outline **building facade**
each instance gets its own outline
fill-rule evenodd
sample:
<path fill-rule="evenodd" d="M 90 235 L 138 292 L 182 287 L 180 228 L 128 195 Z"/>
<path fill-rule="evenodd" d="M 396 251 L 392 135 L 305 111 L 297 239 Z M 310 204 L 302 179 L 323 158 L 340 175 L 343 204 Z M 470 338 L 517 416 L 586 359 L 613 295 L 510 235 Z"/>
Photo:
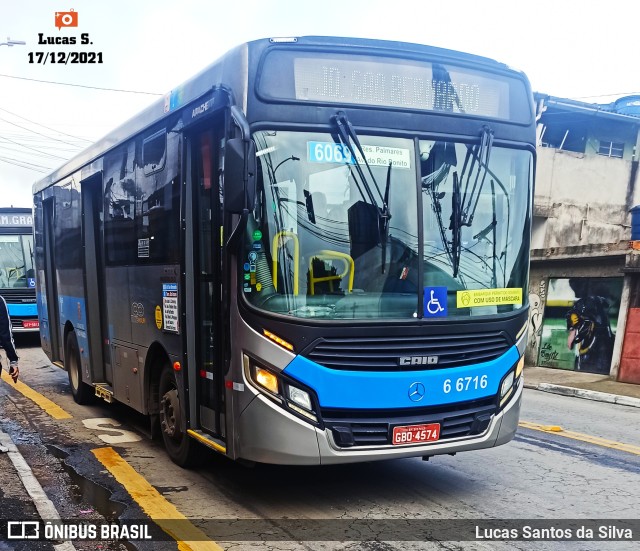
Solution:
<path fill-rule="evenodd" d="M 640 152 L 640 96 L 630 96 L 608 105 L 589 104 L 536 93 L 538 125 L 538 155 L 535 192 L 530 287 L 530 325 L 527 364 L 607 374 L 620 381 L 640 384 L 640 235 L 632 234 L 632 221 L 640 222 L 640 208 L 633 210 L 640 202 L 640 183 L 638 173 L 638 156 Z"/>

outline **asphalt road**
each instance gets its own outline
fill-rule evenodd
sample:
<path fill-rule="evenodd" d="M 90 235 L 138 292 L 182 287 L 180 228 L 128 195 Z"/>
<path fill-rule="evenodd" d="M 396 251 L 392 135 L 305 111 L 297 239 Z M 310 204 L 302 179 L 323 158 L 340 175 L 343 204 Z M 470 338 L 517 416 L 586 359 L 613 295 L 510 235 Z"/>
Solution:
<path fill-rule="evenodd" d="M 637 519 L 640 503 L 640 409 L 525 390 L 521 420 L 531 427 L 562 427 L 562 433 L 521 427 L 514 441 L 500 448 L 436 457 L 425 463 L 420 458 L 327 467 L 242 466 L 203 448 L 202 466 L 188 472 L 168 461 L 160 442 L 148 439 L 146 420 L 122 406 L 100 403 L 90 406 L 77 406 L 70 395 L 65 371 L 50 365 L 36 342 L 19 342 L 23 382 L 68 412 L 70 417 L 57 420 L 3 380 L 0 384 L 0 429 L 9 434 L 63 519 L 116 522 L 162 516 L 182 519 L 180 527 L 196 530 L 196 540 L 206 534 L 224 549 L 343 549 L 347 550 L 436 549 L 577 549 L 581 550 L 636 549 L 639 541 L 564 541 L 562 530 L 576 531 L 582 524 L 607 531 L 621 519 Z M 10 478 L 11 465 L 0 455 L 3 518 L 38 518 L 24 490 Z M 522 542 L 493 531 L 490 519 L 523 519 L 514 525 L 521 537 L 524 526 L 541 526 L 557 530 L 552 541 L 538 541 L 534 530 Z M 177 549 L 175 541 L 151 542 L 100 541 L 100 549 Z M 478 526 L 478 541 L 456 541 L 456 535 L 468 530 L 469 522 Z M 0 549 L 51 549 L 46 542 L 30 548 L 14 542 L 0 542 Z M 437 527 L 434 541 L 424 541 L 424 523 Z M 97 549 L 96 541 L 74 541 L 75 549 Z M 194 541 L 183 549 L 217 548 L 209 542 Z M 133 468 L 127 476 L 108 466 L 115 462 Z M 633 536 L 639 539 L 640 523 L 636 521 Z M 157 492 L 153 507 L 145 498 Z M 581 519 L 596 519 L 591 525 Z"/>

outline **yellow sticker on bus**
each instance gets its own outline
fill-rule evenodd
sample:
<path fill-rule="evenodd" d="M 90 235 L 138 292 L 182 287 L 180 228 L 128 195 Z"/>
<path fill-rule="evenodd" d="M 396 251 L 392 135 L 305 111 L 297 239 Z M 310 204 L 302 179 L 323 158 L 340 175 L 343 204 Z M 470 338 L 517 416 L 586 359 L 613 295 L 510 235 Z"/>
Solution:
<path fill-rule="evenodd" d="M 470 307 L 468 308 L 483 306 L 494 306 L 510 304 L 522 304 L 522 288 L 498 288 L 494 289 L 485 289 L 457 291 L 457 307 L 459 308 Z"/>

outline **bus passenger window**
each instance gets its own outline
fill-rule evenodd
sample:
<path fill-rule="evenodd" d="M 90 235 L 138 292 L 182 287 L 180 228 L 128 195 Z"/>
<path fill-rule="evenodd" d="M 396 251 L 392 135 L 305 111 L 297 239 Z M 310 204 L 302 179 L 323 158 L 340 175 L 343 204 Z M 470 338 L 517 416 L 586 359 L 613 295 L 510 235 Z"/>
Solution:
<path fill-rule="evenodd" d="M 136 248 L 134 222 L 136 215 L 136 189 L 134 167 L 134 146 L 132 142 L 128 146 L 116 151 L 105 160 L 104 221 L 107 262 L 111 265 L 124 265 L 133 263 Z"/>
<path fill-rule="evenodd" d="M 166 130 L 161 130 L 143 141 L 143 159 L 144 173 L 146 176 L 163 169 L 166 161 Z"/>

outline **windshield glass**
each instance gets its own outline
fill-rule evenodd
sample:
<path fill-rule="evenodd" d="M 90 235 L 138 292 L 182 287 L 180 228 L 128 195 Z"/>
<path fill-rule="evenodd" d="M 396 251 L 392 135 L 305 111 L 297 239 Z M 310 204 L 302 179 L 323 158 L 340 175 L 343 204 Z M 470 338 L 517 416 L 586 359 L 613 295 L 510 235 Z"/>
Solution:
<path fill-rule="evenodd" d="M 419 141 L 423 201 L 425 316 L 432 314 L 436 306 L 427 304 L 432 297 L 447 297 L 447 316 L 480 315 L 511 311 L 523 305 L 523 289 L 527 289 L 530 234 L 530 183 L 532 176 L 533 157 L 529 152 L 498 147 L 486 143 L 468 144 L 439 141 Z"/>
<path fill-rule="evenodd" d="M 428 184 L 435 165 L 440 161 L 433 142 L 365 135 L 358 136 L 368 167 L 357 148 L 351 148 L 335 134 L 263 131 L 255 134 L 258 160 L 258 198 L 245 235 L 240 271 L 241 286 L 248 301 L 260 309 L 296 317 L 330 319 L 420 318 L 434 316 L 470 316 L 476 308 L 455 306 L 464 290 L 519 287 L 521 298 L 528 268 L 525 263 L 518 268 L 517 256 L 526 262 L 527 256 L 511 249 L 524 243 L 531 154 L 494 147 L 490 163 L 499 163 L 511 197 L 505 201 L 505 192 L 494 183 L 497 217 L 512 209 L 509 221 L 501 219 L 494 232 L 489 232 L 488 239 L 497 241 L 497 257 L 507 247 L 509 255 L 498 259 L 495 277 L 486 275 L 493 265 L 479 245 L 469 242 L 468 234 L 479 234 L 487 227 L 486 194 L 491 195 L 489 180 L 485 181 L 476 213 L 470 227 L 462 229 L 458 271 L 454 270 L 454 255 L 449 253 L 451 204 L 450 191 L 454 162 L 435 184 Z M 464 162 L 466 144 L 450 143 Z M 421 246 L 419 236 L 424 233 L 424 262 L 420 268 Z M 484 235 L 475 241 L 486 242 Z M 509 310 L 522 305 L 510 304 Z M 438 300 L 441 310 L 433 307 Z"/>
<path fill-rule="evenodd" d="M 0 288 L 22 288 L 30 287 L 35 288 L 35 278 L 33 266 L 33 239 L 32 235 L 0 235 Z"/>

